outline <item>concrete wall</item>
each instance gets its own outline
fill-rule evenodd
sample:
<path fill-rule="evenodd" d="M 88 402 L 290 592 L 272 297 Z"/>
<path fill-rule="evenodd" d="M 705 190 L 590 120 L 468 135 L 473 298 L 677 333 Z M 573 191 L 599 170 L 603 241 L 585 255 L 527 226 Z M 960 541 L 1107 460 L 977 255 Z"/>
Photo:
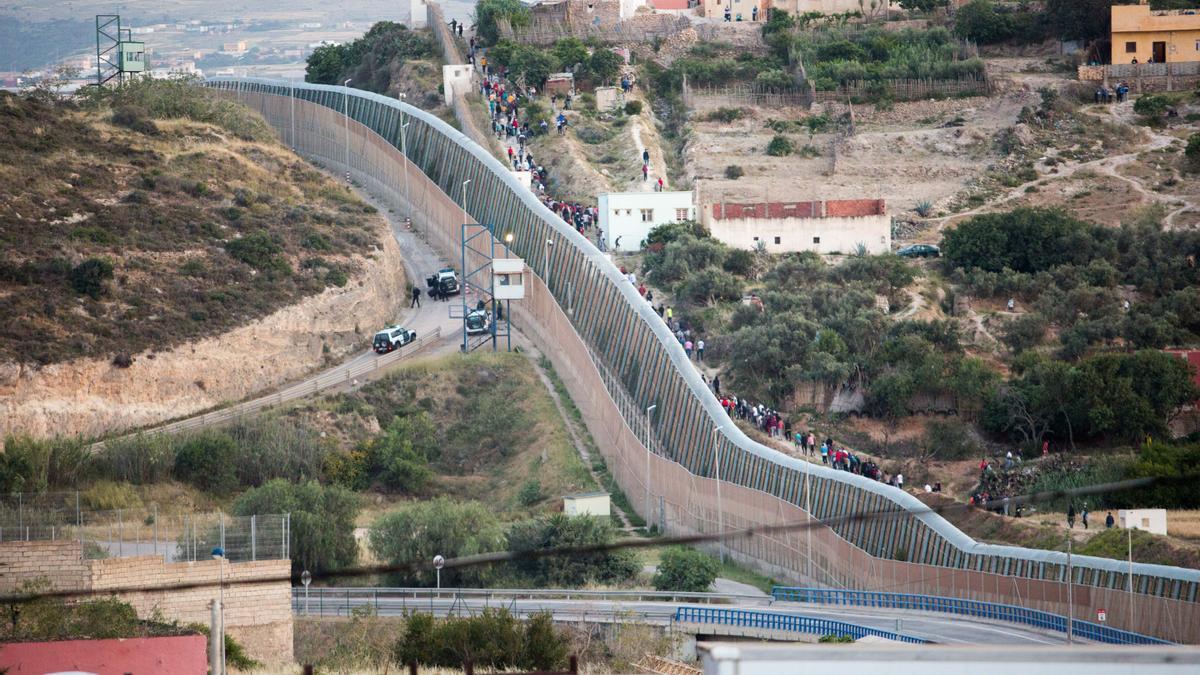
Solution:
<path fill-rule="evenodd" d="M 666 191 L 655 192 L 604 193 L 598 196 L 599 226 L 603 231 L 608 249 L 614 251 L 640 251 L 640 244 L 655 226 L 696 218 L 692 191 Z M 686 212 L 684 217 L 680 219 L 681 212 Z M 649 212 L 643 216 L 644 209 Z"/>
<path fill-rule="evenodd" d="M 1153 46 L 1155 42 L 1163 42 L 1165 47 L 1165 59 L 1155 59 L 1156 62 L 1177 62 L 1200 61 L 1200 14 L 1194 10 L 1152 11 L 1148 5 L 1118 5 L 1111 8 L 1112 27 L 1111 62 L 1115 64 L 1130 63 L 1136 58 L 1139 63 L 1148 63 L 1154 55 Z M 1189 15 L 1183 11 L 1193 11 Z"/>
<path fill-rule="evenodd" d="M 792 252 L 809 250 L 824 254 L 835 253 L 849 254 L 855 251 L 861 242 L 869 253 L 876 254 L 888 252 L 891 246 L 891 218 L 886 216 L 834 218 L 744 218 L 724 220 L 713 220 L 707 225 L 713 237 L 731 246 L 742 248 L 755 248 L 761 240 L 770 252 Z"/>
<path fill-rule="evenodd" d="M 1142 530 L 1163 536 L 1167 536 L 1167 514 L 1165 509 L 1123 509 L 1118 511 L 1118 524 L 1120 528 Z"/>
<path fill-rule="evenodd" d="M 290 560 L 276 560 L 239 563 L 211 560 L 167 564 L 161 555 L 85 560 L 79 543 L 71 541 L 0 542 L 0 591 L 17 589 L 27 582 L 47 582 L 56 590 L 115 591 L 119 598 L 131 604 L 143 618 L 158 614 L 170 621 L 209 623 L 211 601 L 220 594 L 219 581 L 224 578 L 225 619 L 228 632 L 242 643 L 253 658 L 270 664 L 290 661 L 292 653 L 292 618 L 290 602 Z M 170 586 L 211 582 L 211 586 L 171 590 Z"/>
<path fill-rule="evenodd" d="M 15 643 L 0 645 L 0 670 L 8 669 L 12 674 L 68 672 L 103 673 L 153 673 L 157 675 L 195 675 L 207 672 L 207 638 L 203 635 L 146 638 Z"/>

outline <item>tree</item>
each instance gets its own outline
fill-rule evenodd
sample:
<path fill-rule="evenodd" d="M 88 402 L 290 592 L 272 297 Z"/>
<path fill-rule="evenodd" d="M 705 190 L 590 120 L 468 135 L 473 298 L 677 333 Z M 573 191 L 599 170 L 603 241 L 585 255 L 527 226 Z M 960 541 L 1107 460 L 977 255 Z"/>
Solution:
<path fill-rule="evenodd" d="M 618 54 L 606 47 L 595 48 L 587 60 L 587 72 L 590 80 L 597 85 L 606 84 L 614 80 L 619 73 L 624 61 Z"/>
<path fill-rule="evenodd" d="M 1195 133 L 1190 135 L 1184 152 L 1185 156 L 1193 168 L 1200 168 L 1200 133 Z"/>
<path fill-rule="evenodd" d="M 507 19 L 514 27 L 527 25 L 529 20 L 529 9 L 519 0 L 479 0 L 475 6 L 476 33 L 485 45 L 495 45 L 499 38 L 498 20 Z"/>
<path fill-rule="evenodd" d="M 898 3 L 901 8 L 910 11 L 914 11 L 926 13 L 945 7 L 949 4 L 949 0 L 898 0 Z"/>
<path fill-rule="evenodd" d="M 1080 39 L 1087 41 L 1109 38 L 1111 29 L 1111 5 L 1116 4 L 1130 4 L 1126 2 L 1114 2 L 1114 0 L 1044 0 L 1044 11 L 1056 36 L 1065 40 Z"/>
<path fill-rule="evenodd" d="M 233 514 L 242 516 L 290 513 L 291 517 L 290 526 L 290 548 L 293 574 L 306 570 L 316 573 L 336 570 L 354 565 L 357 560 L 358 545 L 354 535 L 355 523 L 360 507 L 358 495 L 338 486 L 323 486 L 315 481 L 292 483 L 284 479 L 276 479 L 242 494 L 234 503 Z"/>
<path fill-rule="evenodd" d="M 105 293 L 107 281 L 112 279 L 114 275 L 114 269 L 112 263 L 107 260 L 98 258 L 89 258 L 72 269 L 70 275 L 72 285 L 76 292 L 97 299 Z"/>
<path fill-rule="evenodd" d="M 976 268 L 997 272 L 1007 269 L 1028 273 L 1036 273 L 1061 264 L 1083 260 L 1090 252 L 1082 245 L 1075 245 L 1078 240 L 1088 235 L 1093 228 L 1057 209 L 1021 207 L 1007 213 L 992 213 L 975 216 L 943 234 L 942 252 L 949 267 Z"/>
<path fill-rule="evenodd" d="M 327 84 L 341 84 L 340 77 L 346 66 L 344 56 L 345 48 L 341 45 L 323 45 L 316 48 L 307 60 L 305 74 L 305 81 L 310 83 Z"/>
<path fill-rule="evenodd" d="M 222 431 L 205 431 L 187 438 L 176 451 L 173 473 L 176 479 L 203 490 L 220 494 L 226 494 L 237 487 L 236 462 L 237 448 L 232 438 Z"/>
<path fill-rule="evenodd" d="M 991 0 L 973 0 L 957 10 L 954 31 L 958 36 L 984 44 L 990 44 L 1003 41 L 1013 36 L 1013 27 L 1010 17 L 997 11 Z"/>
<path fill-rule="evenodd" d="M 415 414 L 395 417 L 388 426 L 384 434 L 370 442 L 369 455 L 376 472 L 385 485 L 393 489 L 408 493 L 419 491 L 426 485 L 433 475 L 428 465 L 430 456 L 436 447 L 433 426 L 427 412 L 421 411 Z"/>
<path fill-rule="evenodd" d="M 552 587 L 577 587 L 592 583 L 613 583 L 627 581 L 639 571 L 636 562 L 628 552 L 602 552 L 582 555 L 541 557 L 519 560 L 513 564 L 516 570 L 530 585 Z M 515 552 L 532 551 L 554 548 L 610 544 L 615 538 L 615 532 L 608 520 L 586 517 L 571 518 L 559 513 L 546 517 L 514 524 L 507 534 L 508 550 Z"/>
<path fill-rule="evenodd" d="M 569 37 L 557 41 L 551 50 L 559 68 L 565 71 L 572 71 L 578 64 L 586 67 L 588 58 L 588 49 L 579 38 Z"/>
<path fill-rule="evenodd" d="M 661 591 L 686 592 L 705 592 L 709 591 L 719 572 L 719 564 L 707 555 L 699 551 L 683 547 L 673 547 L 666 550 L 662 556 L 653 579 L 655 589 Z"/>
<path fill-rule="evenodd" d="M 370 527 L 368 540 L 371 551 L 379 559 L 394 565 L 414 566 L 393 575 L 393 584 L 432 586 L 435 580 L 430 561 L 438 554 L 448 558 L 504 550 L 505 538 L 493 509 L 477 502 L 456 502 L 443 497 L 429 501 L 407 504 L 381 517 Z M 493 574 L 489 568 L 449 569 L 443 570 L 442 582 L 449 586 L 481 583 Z"/>

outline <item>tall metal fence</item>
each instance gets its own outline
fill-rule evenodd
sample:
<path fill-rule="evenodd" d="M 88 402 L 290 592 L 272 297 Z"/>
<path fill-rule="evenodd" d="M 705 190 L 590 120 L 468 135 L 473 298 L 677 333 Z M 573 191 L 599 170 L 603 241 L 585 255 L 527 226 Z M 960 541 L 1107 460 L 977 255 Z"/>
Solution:
<path fill-rule="evenodd" d="M 412 215 L 414 225 L 444 252 L 457 251 L 467 214 L 513 236 L 511 247 L 532 269 L 525 299 L 513 306 L 514 323 L 550 356 L 597 439 L 616 479 L 638 509 L 650 502 L 649 520 L 662 519 L 668 532 L 743 531 L 756 525 L 813 522 L 809 530 L 730 537 L 724 546 L 730 555 L 786 578 L 804 577 L 832 587 L 906 591 L 1015 604 L 1063 613 L 1070 586 L 1077 610 L 1090 613 L 1108 607 L 1110 623 L 1178 641 L 1200 641 L 1199 571 L 1076 555 L 1070 577 L 1063 553 L 989 544 L 971 539 L 909 494 L 876 481 L 791 458 L 752 440 L 731 423 L 673 336 L 608 259 L 541 204 L 489 153 L 436 117 L 384 96 L 322 85 L 294 85 L 266 80 L 220 79 L 208 83 L 256 108 L 304 154 L 340 173 L 347 172 L 395 208 Z M 649 423 L 653 432 L 645 443 L 636 432 L 651 406 L 657 407 Z M 407 158 L 399 149 L 407 141 Z"/>
<path fill-rule="evenodd" d="M 274 514 L 233 516 L 219 512 L 197 513 L 165 512 L 154 506 L 136 506 L 129 508 L 101 510 L 87 508 L 79 492 L 13 494 L 0 497 L 0 544 L 12 541 L 79 541 L 87 559 L 152 555 L 162 555 L 167 562 L 195 561 L 211 558 L 213 548 L 224 548 L 226 558 L 233 562 L 289 558 L 290 514 Z"/>

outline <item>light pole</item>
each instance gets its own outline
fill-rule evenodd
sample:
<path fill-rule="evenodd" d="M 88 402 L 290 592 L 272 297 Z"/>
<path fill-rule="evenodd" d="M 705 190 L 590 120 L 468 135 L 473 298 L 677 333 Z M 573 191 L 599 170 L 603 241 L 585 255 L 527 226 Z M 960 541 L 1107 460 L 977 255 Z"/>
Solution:
<path fill-rule="evenodd" d="M 296 146 L 295 137 L 295 108 L 294 104 L 295 100 L 294 95 L 294 78 L 289 80 L 289 97 L 290 109 L 291 127 L 290 144 L 293 151 L 295 151 Z"/>
<path fill-rule="evenodd" d="M 462 199 L 463 221 L 463 225 L 467 224 L 469 217 L 467 209 L 467 186 L 471 183 L 471 179 L 467 179 L 462 182 Z"/>
<path fill-rule="evenodd" d="M 724 527 L 722 497 L 721 499 L 721 479 L 720 474 L 719 451 L 717 443 L 718 437 L 718 433 L 722 427 L 718 425 L 713 428 L 713 456 L 716 485 L 717 506 L 718 512 L 719 556 L 720 561 L 723 566 L 725 559 Z"/>
<path fill-rule="evenodd" d="M 225 675 L 225 630 L 223 612 L 224 608 L 223 601 L 223 575 L 225 560 L 224 548 L 216 547 L 211 550 L 211 557 L 219 562 L 219 586 L 220 590 L 218 603 L 219 611 L 219 635 L 214 638 L 218 643 L 218 647 L 214 652 L 219 656 L 218 663 L 213 664 L 214 675 Z"/>
<path fill-rule="evenodd" d="M 1067 602 L 1068 606 L 1067 621 L 1067 645 L 1073 644 L 1073 577 L 1072 554 L 1072 538 L 1069 529 L 1067 535 Z"/>
<path fill-rule="evenodd" d="M 311 573 L 307 570 L 303 570 L 301 577 L 301 582 L 304 587 L 305 599 L 305 608 L 304 612 L 305 616 L 309 616 L 309 586 L 311 582 Z"/>
<path fill-rule="evenodd" d="M 651 424 L 651 413 L 657 408 L 656 404 L 646 408 L 646 460 L 645 483 L 645 515 L 647 532 L 649 531 L 650 525 L 651 502 L 650 485 L 650 469 L 652 437 Z"/>
<path fill-rule="evenodd" d="M 547 291 L 550 292 L 550 259 L 552 248 L 554 243 L 551 239 L 547 239 L 545 243 L 545 251 L 544 274 Z"/>
<path fill-rule="evenodd" d="M 347 77 L 343 84 L 344 89 L 343 93 L 344 107 L 345 150 L 345 161 L 347 182 L 349 185 L 351 181 L 350 162 L 349 133 L 348 120 L 348 86 L 352 79 Z"/>
<path fill-rule="evenodd" d="M 405 200 L 407 204 L 410 218 L 413 210 L 412 208 L 410 187 L 409 182 L 409 172 L 408 165 L 409 159 L 407 154 L 405 130 L 409 124 L 404 121 L 404 108 L 406 96 L 405 92 L 399 92 L 398 96 L 401 102 L 400 115 L 400 130 L 401 148 L 405 161 L 404 167 L 405 195 Z"/>
<path fill-rule="evenodd" d="M 436 573 L 436 586 L 439 591 L 440 589 L 440 570 L 443 568 L 445 560 L 443 556 L 439 554 L 433 558 L 433 563 Z"/>

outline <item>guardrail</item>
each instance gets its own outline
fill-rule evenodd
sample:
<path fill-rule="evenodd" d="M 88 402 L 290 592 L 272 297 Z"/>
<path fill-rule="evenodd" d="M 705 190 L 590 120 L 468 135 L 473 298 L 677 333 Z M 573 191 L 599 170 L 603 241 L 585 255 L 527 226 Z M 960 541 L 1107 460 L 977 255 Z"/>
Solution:
<path fill-rule="evenodd" d="M 385 369 L 417 355 L 441 339 L 441 329 L 439 327 L 397 351 L 382 355 L 377 355 L 362 363 L 336 368 L 305 382 L 288 387 L 273 394 L 167 424 L 137 432 L 145 434 L 176 433 L 228 422 L 237 418 L 254 413 L 266 408 L 315 394 L 334 387 L 351 383 L 357 378 Z M 104 443 L 95 443 L 93 449 L 101 448 Z"/>
<path fill-rule="evenodd" d="M 869 635 L 912 644 L 929 644 L 930 640 L 840 621 L 795 615 L 751 610 L 728 609 L 697 607 L 681 607 L 676 610 L 674 617 L 675 623 L 714 624 L 764 630 L 771 630 L 820 635 L 846 635 L 856 640 Z"/>
<path fill-rule="evenodd" d="M 1067 617 L 1057 614 L 1011 605 L 937 596 L 888 592 L 822 589 L 791 587 L 773 587 L 774 600 L 829 605 L 843 605 L 949 613 L 985 619 L 1005 621 L 1063 633 L 1067 633 Z M 1083 639 L 1110 644 L 1131 644 L 1152 645 L 1173 643 L 1153 637 L 1077 619 L 1072 620 L 1072 634 Z"/>
<path fill-rule="evenodd" d="M 495 589 L 372 587 L 340 588 L 308 588 L 308 600 L 310 609 L 315 603 L 319 611 L 334 611 L 339 615 L 348 614 L 350 609 L 367 604 L 379 610 L 380 602 L 432 602 L 436 600 L 461 601 L 503 601 L 510 602 L 520 600 L 588 600 L 600 602 L 644 602 L 714 604 L 770 604 L 772 597 L 742 594 L 665 592 L 655 591 L 623 590 L 527 589 Z M 303 611 L 306 591 L 301 587 L 293 587 L 293 606 L 298 611 Z"/>

